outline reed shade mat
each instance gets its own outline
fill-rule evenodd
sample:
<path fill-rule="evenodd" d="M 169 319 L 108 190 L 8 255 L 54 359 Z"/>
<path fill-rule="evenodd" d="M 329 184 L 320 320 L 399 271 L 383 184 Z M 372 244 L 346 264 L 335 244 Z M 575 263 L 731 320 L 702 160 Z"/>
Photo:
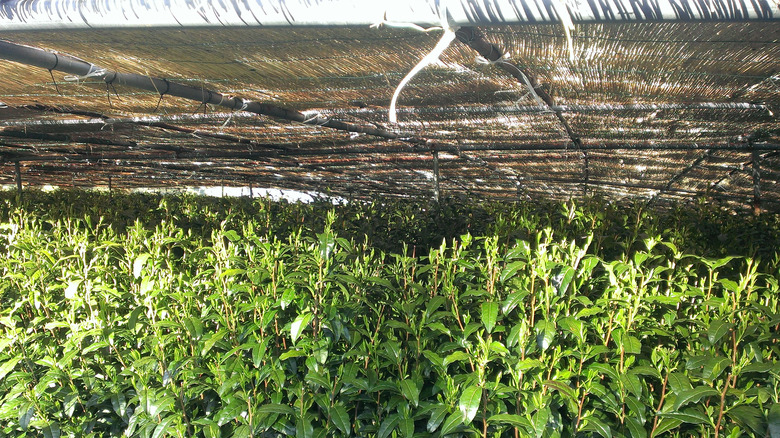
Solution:
<path fill-rule="evenodd" d="M 108 187 L 117 190 L 145 187 L 181 188 L 187 186 L 222 185 L 316 191 L 350 199 L 385 197 L 460 197 L 477 200 L 556 199 L 596 195 L 612 199 L 639 198 L 660 206 L 703 199 L 733 207 L 780 212 L 780 29 L 773 15 L 764 21 L 712 22 L 589 22 L 575 19 L 570 58 L 566 35 L 559 21 L 504 25 L 458 23 L 458 38 L 433 62 L 412 78 L 399 95 L 396 125 L 388 122 L 388 106 L 398 83 L 435 45 L 443 32 L 390 27 L 342 26 L 137 28 L 8 30 L 0 32 L 0 183 L 16 187 L 18 174 L 24 187 L 50 184 L 62 187 Z"/>

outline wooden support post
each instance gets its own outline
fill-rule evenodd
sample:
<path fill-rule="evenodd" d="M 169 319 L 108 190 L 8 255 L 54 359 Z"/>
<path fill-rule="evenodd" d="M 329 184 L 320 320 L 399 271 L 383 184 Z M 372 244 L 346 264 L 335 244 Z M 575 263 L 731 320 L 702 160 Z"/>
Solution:
<path fill-rule="evenodd" d="M 582 186 L 583 193 L 583 197 L 587 197 L 588 193 L 589 185 L 589 155 L 587 149 L 582 151 L 584 163 L 583 176 L 583 188 Z"/>
<path fill-rule="evenodd" d="M 15 161 L 14 163 L 15 167 L 15 177 L 17 189 L 17 193 L 18 201 L 21 201 L 23 196 L 22 191 L 21 167 L 19 161 Z"/>
<path fill-rule="evenodd" d="M 108 185 L 109 195 L 109 199 L 112 200 L 112 194 L 113 196 L 112 189 L 112 177 L 110 174 L 108 177 Z"/>
<path fill-rule="evenodd" d="M 249 183 L 249 191 L 250 199 L 253 199 L 253 185 L 251 181 Z"/>
<path fill-rule="evenodd" d="M 752 166 L 753 188 L 753 201 L 752 205 L 753 209 L 753 213 L 757 216 L 761 214 L 761 201 L 760 178 L 760 155 L 758 150 L 754 149 L 752 151 Z M 752 147 L 752 141 L 751 144 Z"/>
<path fill-rule="evenodd" d="M 439 171 L 438 151 L 434 149 L 432 150 L 433 158 L 433 168 L 434 190 L 434 199 L 437 204 L 440 199 Z"/>

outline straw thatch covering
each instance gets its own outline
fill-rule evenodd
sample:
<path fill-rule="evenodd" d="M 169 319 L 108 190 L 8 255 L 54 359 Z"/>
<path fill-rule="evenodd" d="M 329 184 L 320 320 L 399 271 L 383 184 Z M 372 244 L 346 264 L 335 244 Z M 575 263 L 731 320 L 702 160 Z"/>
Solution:
<path fill-rule="evenodd" d="M 441 32 L 359 27 L 80 30 L 1 33 L 0 39 L 77 57 L 106 69 L 167 80 L 210 92 L 298 111 L 308 124 L 229 109 L 171 96 L 164 89 L 151 90 L 106 83 L 101 77 L 71 78 L 60 72 L 0 59 L 0 154 L 3 160 L 0 183 L 13 184 L 18 160 L 23 184 L 91 187 L 112 184 L 113 188 L 231 185 L 320 191 L 347 198 L 383 196 L 433 196 L 437 182 L 441 195 L 484 199 L 567 198 L 595 194 L 615 198 L 642 197 L 658 204 L 704 197 L 740 208 L 759 201 L 763 209 L 780 211 L 780 27 L 777 22 L 697 23 L 648 23 L 578 24 L 573 34 L 574 59 L 569 59 L 565 34 L 558 23 L 463 29 L 438 62 L 421 71 L 400 93 L 397 124 L 389 124 L 387 108 L 397 84 L 436 44 Z M 393 134 L 394 138 L 317 126 L 327 121 Z M 503 55 L 497 64 L 478 59 L 482 41 Z M 522 77 L 539 87 L 531 94 Z"/>

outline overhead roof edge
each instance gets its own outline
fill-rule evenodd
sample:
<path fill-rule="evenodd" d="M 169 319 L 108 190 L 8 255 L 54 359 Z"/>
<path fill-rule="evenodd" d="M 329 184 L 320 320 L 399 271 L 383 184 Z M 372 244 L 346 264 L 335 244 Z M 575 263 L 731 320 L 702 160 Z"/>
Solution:
<path fill-rule="evenodd" d="M 441 25 L 443 15 L 450 26 L 557 23 L 570 21 L 574 23 L 597 22 L 718 21 L 780 21 L 780 2 L 773 0 L 468 0 L 392 0 L 378 1 L 356 0 L 226 0 L 218 1 L 194 0 L 1 0 L 0 5 L 0 31 L 106 28 L 207 27 L 264 26 L 364 26 L 384 24 L 389 26 L 409 24 L 425 27 Z"/>

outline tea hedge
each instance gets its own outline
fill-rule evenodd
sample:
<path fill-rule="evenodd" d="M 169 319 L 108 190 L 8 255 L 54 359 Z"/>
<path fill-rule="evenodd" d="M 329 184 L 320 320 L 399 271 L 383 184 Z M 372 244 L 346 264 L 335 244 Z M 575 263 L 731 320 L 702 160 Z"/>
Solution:
<path fill-rule="evenodd" d="M 0 200 L 0 436 L 276 437 L 281 436 L 437 437 L 441 436 L 522 437 L 780 437 L 780 389 L 778 372 L 780 221 L 777 216 L 739 216 L 705 204 L 656 211 L 594 199 L 578 203 L 463 204 L 453 199 L 437 205 L 411 202 L 291 204 L 260 200 L 65 192 L 28 192 L 21 202 L 5 192 Z"/>

